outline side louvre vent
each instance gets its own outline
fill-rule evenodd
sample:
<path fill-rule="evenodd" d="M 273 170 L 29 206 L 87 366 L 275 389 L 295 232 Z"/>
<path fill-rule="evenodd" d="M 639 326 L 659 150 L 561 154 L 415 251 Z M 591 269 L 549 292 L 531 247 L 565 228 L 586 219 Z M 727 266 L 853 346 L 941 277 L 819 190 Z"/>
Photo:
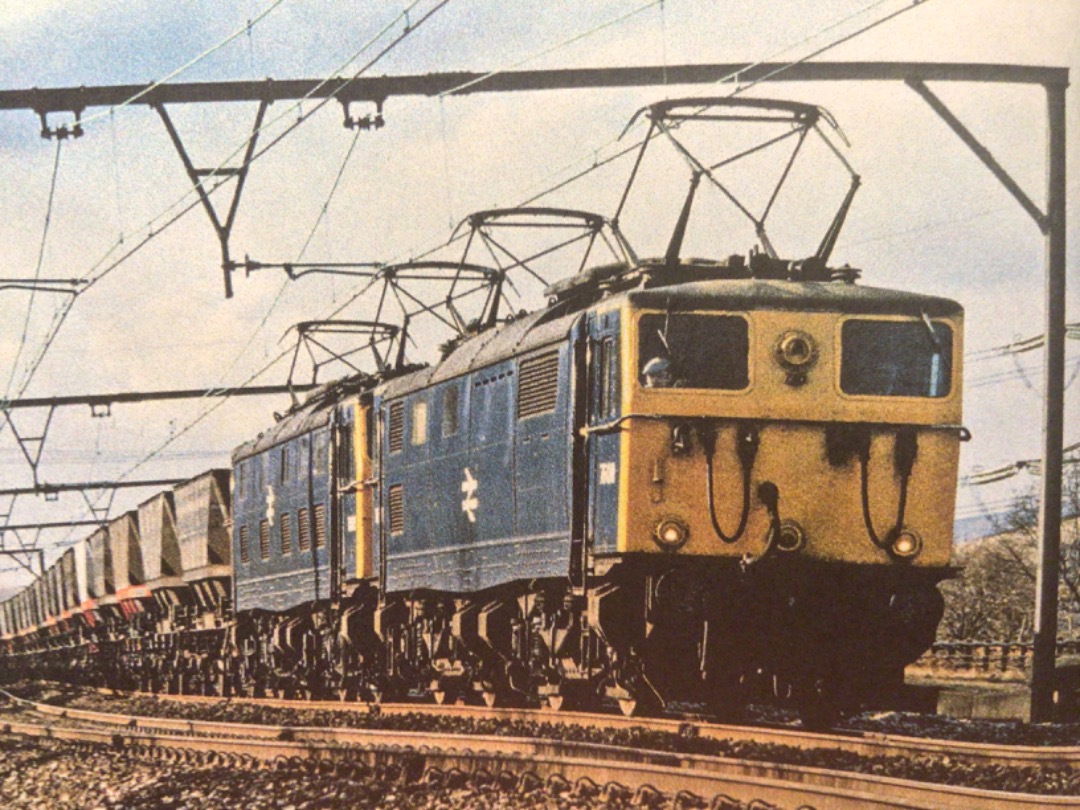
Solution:
<path fill-rule="evenodd" d="M 324 547 L 326 543 L 326 517 L 324 504 L 317 504 L 314 508 L 315 527 L 314 540 L 314 544 L 316 549 Z"/>
<path fill-rule="evenodd" d="M 265 560 L 269 558 L 270 545 L 269 530 L 269 522 L 264 518 L 260 523 L 259 530 L 259 535 L 260 555 L 261 559 Z"/>
<path fill-rule="evenodd" d="M 404 498 L 403 485 L 399 484 L 390 486 L 389 491 L 389 530 L 391 535 L 396 535 L 404 533 Z"/>
<path fill-rule="evenodd" d="M 241 562 L 246 563 L 250 563 L 250 553 L 248 531 L 248 525 L 242 525 L 239 530 L 239 551 Z"/>
<path fill-rule="evenodd" d="M 404 402 L 395 402 L 390 405 L 389 412 L 388 439 L 390 453 L 400 452 L 403 448 L 404 444 Z"/>
<path fill-rule="evenodd" d="M 281 544 L 281 553 L 284 555 L 291 554 L 292 550 L 292 532 L 291 519 L 289 513 L 282 513 L 280 520 Z"/>
<path fill-rule="evenodd" d="M 298 511 L 298 545 L 300 551 L 308 551 L 310 547 L 310 531 L 309 514 L 307 508 L 300 508 Z"/>
<path fill-rule="evenodd" d="M 559 357 L 557 350 L 522 361 L 519 366 L 517 416 L 521 419 L 555 411 L 558 394 L 558 371 Z"/>

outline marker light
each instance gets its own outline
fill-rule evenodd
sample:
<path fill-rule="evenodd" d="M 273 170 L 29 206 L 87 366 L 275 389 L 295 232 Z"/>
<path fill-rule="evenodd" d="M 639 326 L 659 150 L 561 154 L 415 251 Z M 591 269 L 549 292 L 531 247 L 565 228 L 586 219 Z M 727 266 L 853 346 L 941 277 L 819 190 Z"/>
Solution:
<path fill-rule="evenodd" d="M 655 539 L 661 547 L 670 550 L 676 550 L 685 544 L 689 536 L 689 529 L 685 523 L 677 518 L 669 517 L 663 519 L 658 523 L 654 535 Z"/>
<path fill-rule="evenodd" d="M 922 546 L 922 542 L 919 536 L 910 530 L 903 530 L 897 534 L 891 545 L 891 552 L 895 557 L 903 559 L 910 559 L 915 557 L 921 550 Z"/>

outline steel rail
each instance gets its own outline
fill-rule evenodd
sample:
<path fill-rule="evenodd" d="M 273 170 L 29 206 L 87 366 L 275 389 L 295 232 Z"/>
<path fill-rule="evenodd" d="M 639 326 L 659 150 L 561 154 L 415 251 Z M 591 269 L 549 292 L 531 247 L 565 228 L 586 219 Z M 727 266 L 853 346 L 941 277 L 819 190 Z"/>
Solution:
<path fill-rule="evenodd" d="M 1022 767 L 1056 766 L 1080 769 L 1080 746 L 1036 746 L 992 744 L 914 737 L 874 732 L 823 733 L 773 727 L 714 723 L 694 716 L 685 719 L 634 717 L 610 714 L 542 709 L 489 708 L 463 705 L 379 704 L 256 698 L 230 698 L 227 702 L 276 708 L 364 712 L 376 712 L 386 715 L 405 715 L 411 713 L 427 713 L 480 720 L 489 719 L 528 722 L 551 722 L 595 728 L 626 729 L 635 727 L 676 734 L 689 733 L 708 739 L 759 742 L 803 748 L 831 748 L 865 756 L 945 756 L 977 764 Z M 218 697 L 138 693 L 142 696 L 183 703 L 220 703 L 226 699 Z"/>
<path fill-rule="evenodd" d="M 830 749 L 867 757 L 896 756 L 946 757 L 984 766 L 1023 767 L 1058 767 L 1080 769 L 1080 746 L 1035 746 L 991 744 L 913 737 L 872 732 L 824 733 L 773 727 L 713 723 L 699 718 L 662 718 L 626 717 L 622 715 L 537 709 L 491 708 L 464 705 L 380 704 L 248 698 L 221 699 L 216 697 L 136 694 L 178 703 L 211 704 L 231 703 L 297 710 L 366 712 L 389 716 L 425 714 L 480 720 L 557 723 L 564 725 L 603 729 L 641 728 L 650 731 L 695 736 L 705 739 L 774 744 L 803 749 Z M 134 727 L 185 730 L 193 733 L 214 731 L 217 721 L 195 721 L 183 719 L 136 717 Z M 127 715 L 36 704 L 43 713 L 107 723 L 130 724 L 134 718 Z M 0 694 L 18 702 L 24 702 L 0 689 Z"/>
<path fill-rule="evenodd" d="M 959 787 L 829 769 L 634 749 L 589 743 L 426 732 L 282 727 L 193 721 L 196 736 L 158 735 L 140 732 L 163 720 L 112 715 L 113 721 L 106 730 L 16 722 L 0 722 L 0 732 L 75 741 L 102 743 L 117 747 L 169 748 L 208 753 L 246 755 L 262 760 L 301 759 L 323 760 L 359 754 L 362 759 L 401 756 L 423 758 L 425 768 L 453 768 L 469 773 L 497 769 L 528 770 L 542 777 L 560 777 L 570 782 L 585 779 L 601 784 L 613 781 L 639 788 L 647 786 L 664 793 L 689 791 L 705 797 L 719 793 L 746 795 L 787 806 L 811 802 L 815 808 L 879 807 L 884 808 L 982 808 L 986 810 L 1076 807 L 1076 797 L 1026 794 Z M 64 718 L 77 719 L 76 711 L 51 706 Z M 419 746 L 402 743 L 403 739 L 423 740 Z M 254 728 L 259 736 L 248 736 Z"/>

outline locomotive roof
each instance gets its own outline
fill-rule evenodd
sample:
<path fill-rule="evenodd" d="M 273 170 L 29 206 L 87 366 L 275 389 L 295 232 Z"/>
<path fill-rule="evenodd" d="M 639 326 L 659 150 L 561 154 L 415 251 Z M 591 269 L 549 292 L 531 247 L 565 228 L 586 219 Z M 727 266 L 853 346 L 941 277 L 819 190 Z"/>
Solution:
<path fill-rule="evenodd" d="M 893 289 L 838 282 L 804 282 L 761 279 L 725 279 L 632 290 L 624 294 L 636 308 L 682 310 L 705 309 L 744 310 L 776 309 L 818 312 L 849 312 L 859 314 L 911 314 L 916 311 L 939 317 L 961 313 L 964 309 L 954 300 Z"/>
<path fill-rule="evenodd" d="M 299 408 L 283 418 L 255 439 L 242 444 L 234 450 L 232 457 L 233 464 L 269 449 L 275 445 L 324 426 L 329 422 L 331 412 L 337 402 L 323 398 L 310 399 Z"/>
<path fill-rule="evenodd" d="M 940 317 L 962 313 L 962 307 L 956 302 L 946 298 L 890 289 L 865 286 L 837 281 L 821 282 L 805 282 L 749 278 L 712 280 L 633 290 L 625 293 L 633 306 L 656 309 L 790 310 L 836 312 L 863 314 L 909 314 L 924 312 L 929 316 Z"/>
<path fill-rule="evenodd" d="M 310 393 L 304 403 L 290 411 L 270 428 L 259 435 L 256 439 L 246 442 L 235 449 L 232 456 L 232 464 L 260 453 L 278 444 L 325 426 L 329 421 L 332 410 L 349 396 L 373 389 L 377 378 L 367 374 L 358 374 L 329 382 Z"/>
<path fill-rule="evenodd" d="M 564 340 L 581 313 L 561 314 L 566 308 L 556 306 L 523 315 L 494 329 L 486 331 L 458 345 L 441 363 L 389 381 L 381 389 L 384 397 L 393 398 L 464 374 L 476 369 Z"/>

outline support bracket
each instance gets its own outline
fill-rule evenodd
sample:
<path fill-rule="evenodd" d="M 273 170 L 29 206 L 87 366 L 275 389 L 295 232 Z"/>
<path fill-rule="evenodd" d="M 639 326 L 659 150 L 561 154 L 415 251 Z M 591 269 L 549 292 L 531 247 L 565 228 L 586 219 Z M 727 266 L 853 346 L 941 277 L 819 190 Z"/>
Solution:
<path fill-rule="evenodd" d="M 41 458 L 52 419 L 55 412 L 55 406 L 49 406 L 45 422 L 38 435 L 34 436 L 21 434 L 15 425 L 13 417 L 9 410 L 4 410 L 3 414 L 20 449 L 31 469 L 35 487 L 40 484 L 38 473 Z"/>
<path fill-rule="evenodd" d="M 1049 217 L 1037 206 L 987 149 L 944 103 L 939 97 L 930 90 L 922 80 L 915 78 L 909 78 L 904 81 L 910 88 L 923 98 L 934 111 L 1016 199 L 1037 224 L 1041 232 L 1045 235 L 1049 233 L 1050 225 Z"/>
<path fill-rule="evenodd" d="M 159 102 L 153 105 L 162 121 L 207 214 L 218 238 L 221 251 L 225 298 L 231 298 L 233 294 L 231 274 L 235 266 L 230 257 L 229 242 L 249 168 L 254 156 L 261 127 L 269 101 L 264 99 L 259 101 L 259 105 L 241 164 L 237 167 L 220 167 L 212 169 L 198 168 L 194 165 L 164 104 Z M 209 195 L 222 184 L 234 178 L 236 183 L 228 210 L 223 221 Z M 207 188 L 207 179 L 218 183 Z"/>

